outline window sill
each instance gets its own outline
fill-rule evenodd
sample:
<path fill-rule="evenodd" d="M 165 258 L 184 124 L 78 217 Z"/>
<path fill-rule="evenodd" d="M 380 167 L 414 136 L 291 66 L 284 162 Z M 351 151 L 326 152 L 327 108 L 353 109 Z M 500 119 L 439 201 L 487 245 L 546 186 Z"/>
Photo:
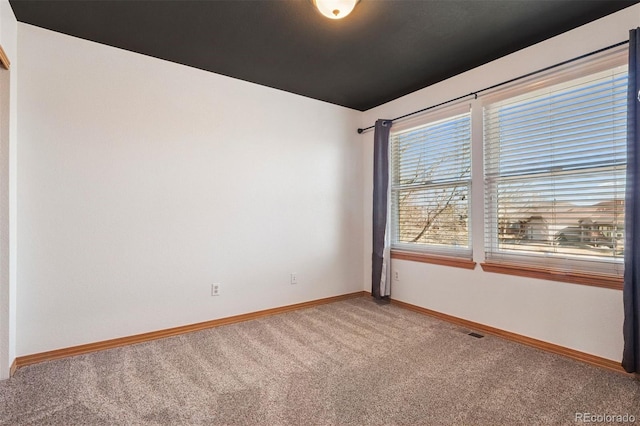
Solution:
<path fill-rule="evenodd" d="M 542 279 L 592 286 L 618 290 L 622 290 L 623 286 L 623 278 L 616 276 L 591 273 L 586 273 L 570 272 L 545 268 L 541 268 L 519 265 L 486 262 L 481 264 L 482 269 L 486 272 L 491 272 L 525 277 Z"/>
<path fill-rule="evenodd" d="M 476 264 L 474 261 L 467 259 L 453 257 L 439 256 L 421 253 L 391 250 L 391 259 L 405 260 L 426 263 L 470 269 L 474 269 Z"/>

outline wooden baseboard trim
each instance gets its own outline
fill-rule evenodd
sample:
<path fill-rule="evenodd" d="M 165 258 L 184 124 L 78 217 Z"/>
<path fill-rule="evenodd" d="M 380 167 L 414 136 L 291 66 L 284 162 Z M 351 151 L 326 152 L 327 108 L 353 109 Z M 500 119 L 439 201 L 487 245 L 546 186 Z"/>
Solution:
<path fill-rule="evenodd" d="M 0 64 L 4 69 L 9 70 L 10 68 L 10 62 L 4 50 L 0 44 Z"/>
<path fill-rule="evenodd" d="M 619 362 L 575 350 L 518 334 L 471 321 L 435 311 L 425 308 L 396 300 L 391 299 L 391 303 L 403 308 L 446 321 L 463 327 L 493 335 L 522 344 L 563 356 L 589 364 L 622 373 L 627 374 L 624 370 Z"/>
<path fill-rule="evenodd" d="M 12 377 L 17 369 L 17 359 L 14 359 L 14 360 L 11 365 L 9 371 L 9 377 Z"/>
<path fill-rule="evenodd" d="M 17 369 L 28 365 L 130 345 L 192 332 L 256 319 L 344 300 L 361 297 L 370 296 L 371 292 L 363 291 L 331 297 L 229 317 L 130 336 L 44 352 L 18 357 L 13 362 L 10 368 L 10 377 L 14 375 Z M 539 340 L 496 328 L 400 301 L 391 298 L 391 303 L 400 307 L 449 322 L 463 327 L 479 331 L 549 352 L 557 354 L 596 366 L 622 373 L 627 374 L 618 362 Z"/>
<path fill-rule="evenodd" d="M 166 329 L 119 338 L 65 348 L 18 357 L 14 361 L 15 369 L 33 364 L 105 350 L 183 334 L 206 329 L 237 323 L 298 310 L 349 299 L 366 296 L 364 291 L 352 293 L 320 299 L 244 314 L 193 324 Z"/>

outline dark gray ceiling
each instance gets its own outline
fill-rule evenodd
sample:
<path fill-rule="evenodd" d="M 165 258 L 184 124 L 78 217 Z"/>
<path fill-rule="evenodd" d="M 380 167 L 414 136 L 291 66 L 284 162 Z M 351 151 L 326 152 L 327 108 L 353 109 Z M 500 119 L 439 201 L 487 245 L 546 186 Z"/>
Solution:
<path fill-rule="evenodd" d="M 141 0 L 62 0 L 9 0 L 19 21 L 82 38 L 360 110 L 366 110 L 629 6 L 640 0 L 362 0 L 351 15 L 340 21 L 329 20 L 317 13 L 308 0 L 147 1 Z"/>

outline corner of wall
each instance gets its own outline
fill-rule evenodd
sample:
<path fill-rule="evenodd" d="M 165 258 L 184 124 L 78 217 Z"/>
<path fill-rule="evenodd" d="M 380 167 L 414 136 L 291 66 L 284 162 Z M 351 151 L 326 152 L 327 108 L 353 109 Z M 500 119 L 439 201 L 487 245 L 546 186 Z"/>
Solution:
<path fill-rule="evenodd" d="M 0 196 L 3 201 L 0 216 L 3 243 L 1 256 L 3 260 L 0 270 L 0 338 L 0 379 L 9 378 L 16 366 L 10 362 L 16 358 L 16 297 L 17 283 L 16 276 L 17 254 L 16 233 L 17 229 L 16 222 L 16 196 L 17 184 L 16 180 L 17 152 L 17 21 L 8 0 L 0 0 L 0 42 L 11 64 L 10 68 L 7 72 L 6 79 L 9 83 L 9 92 L 2 94 L 3 107 L 1 128 L 8 128 L 8 132 L 3 132 L 2 139 L 2 154 L 0 158 L 2 173 L 0 180 L 7 182 L 1 186 L 3 192 Z"/>

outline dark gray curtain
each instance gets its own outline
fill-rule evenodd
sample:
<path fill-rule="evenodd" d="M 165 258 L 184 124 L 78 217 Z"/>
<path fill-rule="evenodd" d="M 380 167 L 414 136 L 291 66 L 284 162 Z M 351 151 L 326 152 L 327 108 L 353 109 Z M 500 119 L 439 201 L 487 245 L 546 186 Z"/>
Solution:
<path fill-rule="evenodd" d="M 627 372 L 640 373 L 640 196 L 640 131 L 640 76 L 637 71 L 640 63 L 640 27 L 630 31 L 629 56 L 628 103 L 627 136 L 627 172 L 625 214 L 625 266 L 623 295 L 624 303 L 624 349 L 622 365 Z"/>
<path fill-rule="evenodd" d="M 389 135 L 392 122 L 388 120 L 377 120 L 375 124 L 374 143 L 373 202 L 373 243 L 372 266 L 372 296 L 379 299 L 390 295 L 390 264 L 387 232 L 389 176 Z"/>

